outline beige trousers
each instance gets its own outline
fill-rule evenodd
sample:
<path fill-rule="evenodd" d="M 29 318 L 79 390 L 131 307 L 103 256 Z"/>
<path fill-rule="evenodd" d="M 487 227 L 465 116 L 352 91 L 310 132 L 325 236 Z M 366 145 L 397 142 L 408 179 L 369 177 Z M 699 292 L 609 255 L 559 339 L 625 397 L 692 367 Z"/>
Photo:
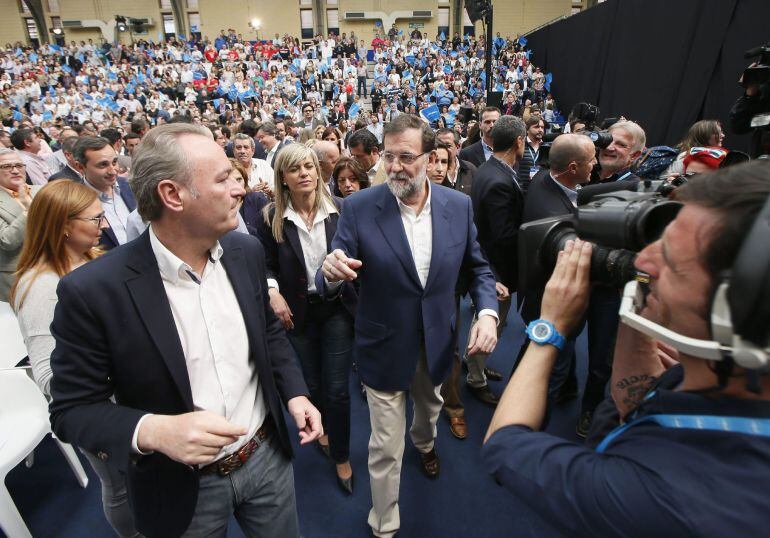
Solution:
<path fill-rule="evenodd" d="M 389 392 L 374 390 L 366 385 L 366 390 L 372 431 L 369 443 L 369 455 L 368 462 L 373 506 L 369 513 L 368 522 L 375 536 L 390 538 L 400 529 L 400 519 L 398 503 L 406 420 L 406 391 Z M 424 349 L 421 354 L 409 392 L 413 403 L 414 415 L 410 433 L 413 444 L 422 453 L 426 453 L 433 449 L 436 432 L 436 423 L 443 404 L 440 394 L 441 386 L 433 386 L 428 372 Z"/>

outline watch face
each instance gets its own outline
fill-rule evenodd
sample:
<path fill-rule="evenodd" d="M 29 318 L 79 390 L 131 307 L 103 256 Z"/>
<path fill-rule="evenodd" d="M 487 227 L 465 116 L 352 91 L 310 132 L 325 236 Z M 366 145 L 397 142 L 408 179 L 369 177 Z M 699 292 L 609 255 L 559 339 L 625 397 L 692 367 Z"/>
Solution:
<path fill-rule="evenodd" d="M 538 323 L 533 327 L 532 332 L 533 337 L 537 340 L 543 341 L 547 340 L 550 336 L 552 331 L 548 325 L 544 323 Z"/>

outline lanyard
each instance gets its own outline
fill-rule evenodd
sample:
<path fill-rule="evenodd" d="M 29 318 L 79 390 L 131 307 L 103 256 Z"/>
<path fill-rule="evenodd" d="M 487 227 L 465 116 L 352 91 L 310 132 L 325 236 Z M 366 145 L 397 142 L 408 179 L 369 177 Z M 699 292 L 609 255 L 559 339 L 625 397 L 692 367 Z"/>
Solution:
<path fill-rule="evenodd" d="M 704 415 L 679 415 L 655 414 L 642 417 L 619 427 L 610 432 L 596 448 L 596 453 L 603 453 L 608 445 L 630 428 L 641 423 L 655 423 L 664 428 L 705 430 L 722 431 L 770 437 L 770 419 L 722 416 Z"/>
<path fill-rule="evenodd" d="M 534 165 L 536 163 L 539 156 L 539 148 L 535 153 L 532 149 L 528 144 L 527 149 L 532 160 L 532 164 Z"/>
<path fill-rule="evenodd" d="M 631 175 L 631 171 L 627 171 L 626 173 L 616 179 L 615 182 L 621 181 L 625 179 L 627 177 Z"/>

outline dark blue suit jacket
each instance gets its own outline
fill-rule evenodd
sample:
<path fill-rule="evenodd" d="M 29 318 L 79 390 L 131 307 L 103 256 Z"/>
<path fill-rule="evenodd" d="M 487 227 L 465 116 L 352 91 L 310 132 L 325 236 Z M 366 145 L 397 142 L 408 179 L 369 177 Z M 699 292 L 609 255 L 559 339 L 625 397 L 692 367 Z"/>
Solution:
<path fill-rule="evenodd" d="M 118 183 L 120 191 L 120 196 L 128 208 L 129 212 L 134 210 L 136 207 L 136 201 L 132 191 L 126 179 L 118 178 Z M 105 228 L 102 233 L 100 244 L 104 250 L 109 250 L 119 245 L 117 238 L 111 228 Z"/>
<path fill-rule="evenodd" d="M 451 367 L 456 342 L 455 287 L 461 272 L 469 275 L 470 292 L 478 310 L 487 309 L 497 310 L 495 281 L 478 245 L 469 196 L 438 185 L 431 185 L 432 253 L 428 279 L 425 288 L 421 285 L 405 233 L 397 201 L 385 183 L 356 193 L 345 199 L 345 204 L 331 248 L 343 250 L 349 257 L 361 260 L 359 296 L 355 327 L 354 353 L 362 381 L 376 390 L 395 391 L 407 390 L 413 378 L 420 352 L 424 348 L 432 382 L 436 386 L 442 383 Z M 319 270 L 317 284 L 323 286 L 323 276 Z"/>
<path fill-rule="evenodd" d="M 140 417 L 147 413 L 176 415 L 194 411 L 193 402 L 185 357 L 149 237 L 146 232 L 137 239 L 113 250 L 62 278 L 57 291 L 59 299 L 51 329 L 57 345 L 50 358 L 53 375 L 51 384 L 52 402 L 50 406 L 52 429 L 59 438 L 88 450 L 109 464 L 126 473 L 129 496 L 138 531 L 147 536 L 177 536 L 186 529 L 193 515 L 198 495 L 198 472 L 157 452 L 146 457 L 131 454 L 132 437 Z M 308 394 L 295 354 L 278 319 L 274 315 L 268 301 L 264 255 L 260 242 L 249 235 L 231 232 L 220 239 L 224 252 L 221 259 L 238 300 L 248 333 L 251 361 L 255 364 L 265 403 L 277 426 L 276 438 L 286 456 L 292 455 L 281 403 L 296 396 Z"/>
<path fill-rule="evenodd" d="M 265 248 L 267 271 L 267 277 L 275 279 L 279 285 L 279 291 L 286 301 L 293 314 L 293 321 L 296 328 L 302 328 L 304 324 L 306 315 L 308 282 L 304 256 L 296 225 L 288 219 L 284 219 L 284 239 L 283 243 L 277 243 L 273 236 L 271 226 L 265 223 L 264 219 L 260 219 L 256 227 L 258 231 L 257 235 Z M 345 282 L 341 291 L 341 300 L 348 311 L 354 318 L 356 312 L 357 294 L 353 283 Z M 340 214 L 333 213 L 324 221 L 326 234 L 327 252 L 331 252 L 331 242 L 336 232 Z M 335 205 L 341 211 L 344 200 L 334 197 Z M 323 294 L 323 288 L 317 288 L 319 294 Z M 271 208 L 270 217 L 274 212 L 274 208 Z"/>

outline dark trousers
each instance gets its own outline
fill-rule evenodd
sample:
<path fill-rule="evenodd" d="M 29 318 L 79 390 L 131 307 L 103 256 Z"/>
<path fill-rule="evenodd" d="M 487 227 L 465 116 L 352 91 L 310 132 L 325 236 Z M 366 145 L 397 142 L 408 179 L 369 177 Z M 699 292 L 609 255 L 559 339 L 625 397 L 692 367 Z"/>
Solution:
<path fill-rule="evenodd" d="M 366 86 L 366 77 L 359 76 L 357 79 L 358 83 L 357 84 L 357 93 L 365 98 L 367 97 Z"/>
<path fill-rule="evenodd" d="M 611 376 L 613 358 L 619 319 L 618 314 L 621 300 L 619 291 L 610 287 L 596 286 L 592 292 L 586 318 L 588 326 L 588 354 L 589 358 L 587 379 L 582 401 L 582 411 L 594 411 L 604 398 L 606 386 Z"/>
<path fill-rule="evenodd" d="M 304 327 L 294 329 L 287 334 L 299 358 L 304 377 L 310 393 L 310 400 L 322 414 L 324 431 L 328 433 L 331 458 L 337 463 L 349 461 L 350 427 L 350 400 L 349 387 L 353 334 L 353 320 L 339 299 L 333 301 L 308 304 Z"/>
<path fill-rule="evenodd" d="M 441 385 L 441 396 L 444 401 L 443 409 L 449 418 L 464 417 L 464 406 L 460 396 L 461 358 L 458 348 L 458 345 L 456 341 L 452 368 L 448 376 Z M 455 294 L 455 305 L 457 325 L 460 326 L 460 294 Z"/>

